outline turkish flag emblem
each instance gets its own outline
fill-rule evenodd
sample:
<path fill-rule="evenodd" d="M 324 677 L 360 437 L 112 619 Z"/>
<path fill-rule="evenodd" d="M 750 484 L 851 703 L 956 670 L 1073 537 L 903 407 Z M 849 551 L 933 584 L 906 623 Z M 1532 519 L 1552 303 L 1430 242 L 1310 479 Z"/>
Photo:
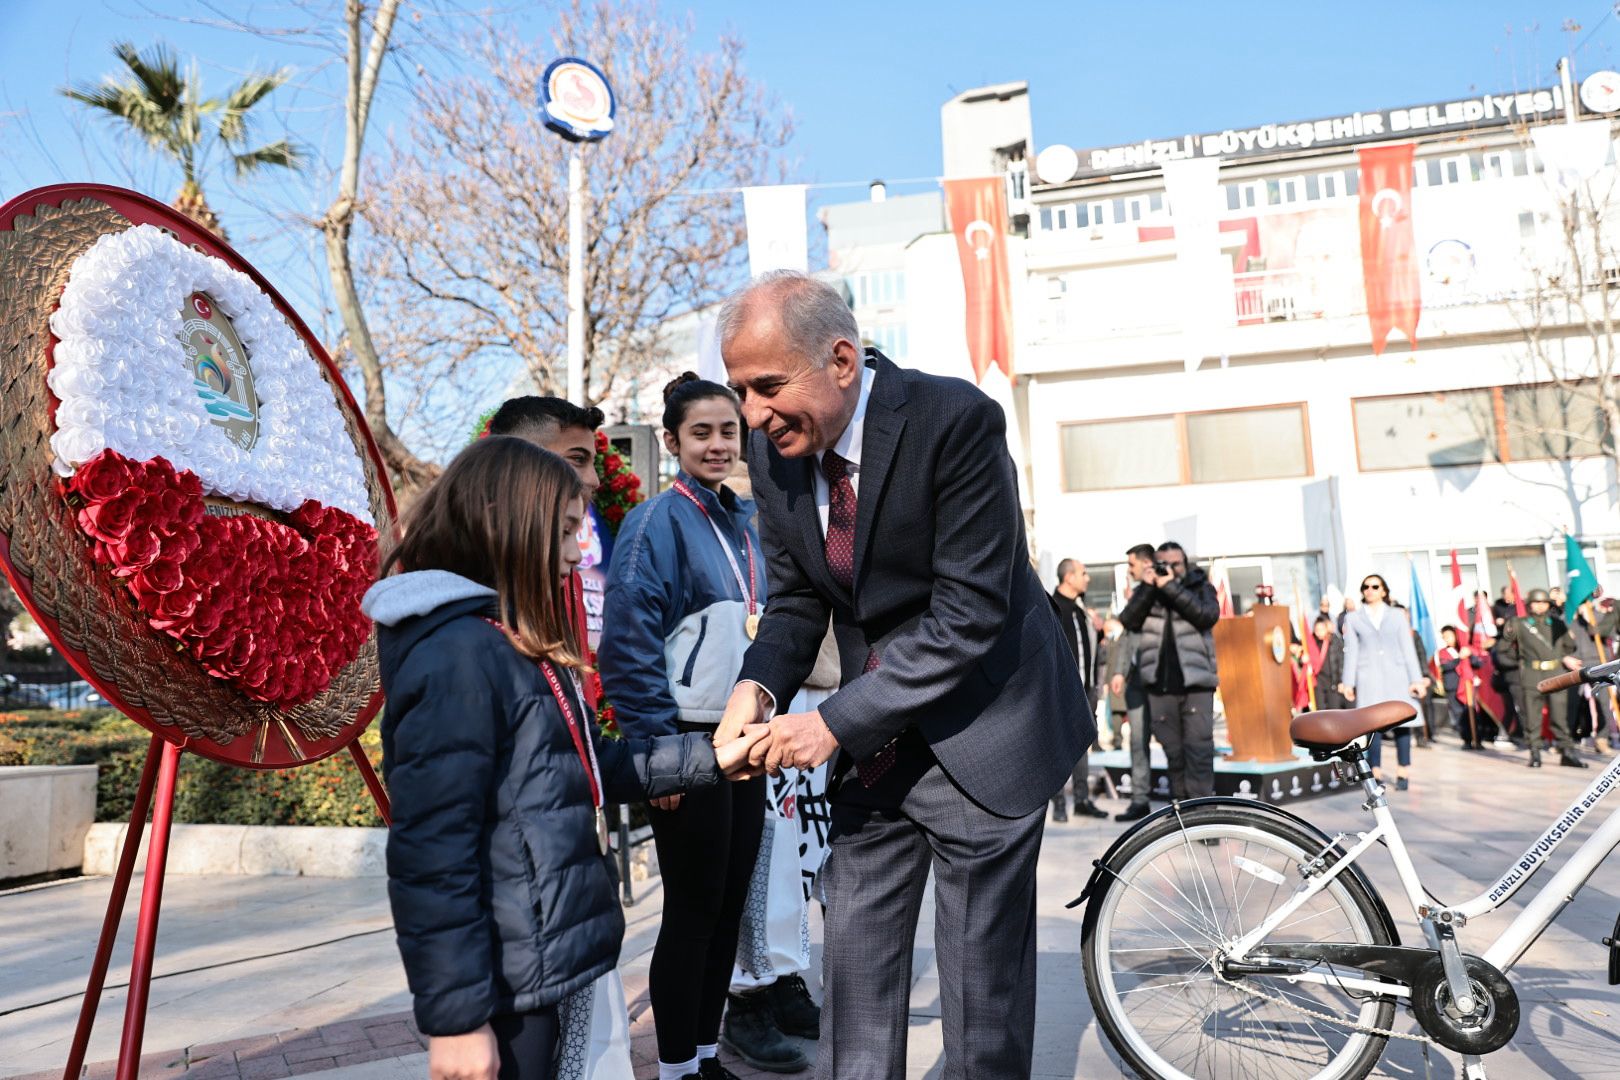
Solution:
<path fill-rule="evenodd" d="M 1417 325 L 1421 314 L 1420 278 L 1414 251 L 1412 212 L 1413 143 L 1363 149 L 1359 152 L 1360 234 L 1367 310 L 1375 356 L 1383 352 L 1392 328 L 1401 330 L 1415 349 Z"/>

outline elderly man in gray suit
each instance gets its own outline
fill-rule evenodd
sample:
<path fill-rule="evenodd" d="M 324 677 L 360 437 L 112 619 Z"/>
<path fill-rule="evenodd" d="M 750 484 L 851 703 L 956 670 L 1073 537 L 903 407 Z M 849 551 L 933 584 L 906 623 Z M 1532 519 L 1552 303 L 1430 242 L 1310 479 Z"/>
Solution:
<path fill-rule="evenodd" d="M 835 290 L 801 273 L 775 271 L 727 301 L 718 320 L 721 353 L 751 429 L 748 457 L 771 587 L 769 603 L 715 739 L 721 744 L 788 701 L 810 670 L 830 613 L 839 647 L 844 686 L 812 713 L 775 716 L 753 759 L 757 767 L 812 766 L 834 758 L 823 977 L 825 998 L 817 1071 L 824 1078 L 904 1078 L 913 939 L 930 868 L 935 878 L 936 940 L 947 1078 L 1028 1077 L 1033 1047 L 1036 955 L 1035 874 L 1046 805 L 1096 734 L 1075 667 L 1030 561 L 1002 409 L 969 383 L 903 369 L 861 343 L 853 315 Z"/>

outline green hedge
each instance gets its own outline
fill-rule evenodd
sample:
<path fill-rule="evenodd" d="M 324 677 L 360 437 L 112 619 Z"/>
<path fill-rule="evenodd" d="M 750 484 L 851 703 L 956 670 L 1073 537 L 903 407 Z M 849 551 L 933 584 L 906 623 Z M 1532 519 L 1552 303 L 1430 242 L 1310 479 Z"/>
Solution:
<path fill-rule="evenodd" d="M 182 758 L 174 815 L 175 822 L 256 825 L 380 826 L 382 821 L 364 783 L 348 754 L 342 753 L 296 770 L 258 771 L 225 766 L 191 754 Z M 0 713 L 0 765 L 45 765 L 98 764 L 97 820 L 127 821 L 150 740 L 148 731 L 112 710 L 23 710 Z M 380 773 L 381 744 L 374 725 L 360 740 Z"/>

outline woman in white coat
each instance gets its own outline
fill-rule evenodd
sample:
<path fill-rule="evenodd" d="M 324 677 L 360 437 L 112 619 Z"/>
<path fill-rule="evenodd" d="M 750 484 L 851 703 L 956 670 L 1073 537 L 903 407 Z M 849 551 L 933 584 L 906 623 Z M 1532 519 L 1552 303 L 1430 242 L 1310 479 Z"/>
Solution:
<path fill-rule="evenodd" d="M 1339 690 L 1354 707 L 1389 701 L 1409 701 L 1421 716 L 1421 701 L 1429 685 L 1417 662 L 1410 622 L 1405 610 L 1390 605 L 1388 585 L 1379 574 L 1367 575 L 1360 588 L 1361 605 L 1346 616 L 1343 630 L 1344 652 L 1344 675 Z M 1407 790 L 1412 736 L 1410 722 L 1394 730 L 1398 762 L 1396 778 L 1396 790 Z M 1375 777 L 1381 781 L 1381 735 L 1374 735 L 1367 755 Z"/>

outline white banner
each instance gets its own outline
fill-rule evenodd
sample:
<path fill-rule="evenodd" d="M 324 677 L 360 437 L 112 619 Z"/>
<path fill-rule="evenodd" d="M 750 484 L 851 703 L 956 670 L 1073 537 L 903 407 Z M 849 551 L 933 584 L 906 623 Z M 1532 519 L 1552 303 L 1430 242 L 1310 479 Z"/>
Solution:
<path fill-rule="evenodd" d="M 808 269 L 808 244 L 806 206 L 806 189 L 802 184 L 744 188 L 743 194 L 748 240 L 750 275 L 755 277 L 770 270 L 785 269 L 804 271 Z"/>
<path fill-rule="evenodd" d="M 1611 150 L 1610 122 L 1606 119 L 1559 124 L 1551 124 L 1533 129 L 1531 135 L 1534 148 L 1544 166 L 1544 177 L 1549 185 L 1568 191 L 1596 176 L 1603 169 Z"/>
<path fill-rule="evenodd" d="M 1180 288 L 1177 303 L 1181 310 L 1184 364 L 1187 371 L 1195 371 L 1203 359 L 1221 352 L 1216 328 L 1231 319 L 1222 319 L 1222 303 L 1229 317 L 1233 307 L 1230 265 L 1225 263 L 1219 244 L 1218 209 L 1220 158 L 1200 158 L 1165 162 L 1162 169 L 1174 227 Z"/>

